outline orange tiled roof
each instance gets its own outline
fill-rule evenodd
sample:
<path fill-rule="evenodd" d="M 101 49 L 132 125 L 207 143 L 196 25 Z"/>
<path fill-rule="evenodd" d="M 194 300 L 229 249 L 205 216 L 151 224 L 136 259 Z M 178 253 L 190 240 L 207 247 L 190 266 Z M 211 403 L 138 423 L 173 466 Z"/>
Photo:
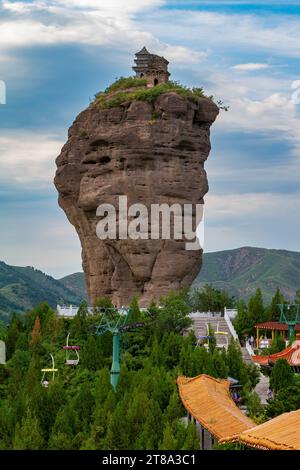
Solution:
<path fill-rule="evenodd" d="M 239 441 L 247 445 L 247 446 L 265 450 L 300 450 L 300 435 L 299 431 L 300 425 L 300 410 L 289 412 L 290 413 L 285 413 L 275 418 L 253 428 L 242 432 L 239 437 Z"/>
<path fill-rule="evenodd" d="M 242 412 L 235 404 L 231 398 L 229 391 L 229 380 L 217 379 L 204 374 L 193 378 L 178 377 L 177 382 L 181 399 L 184 406 L 191 415 L 206 429 L 219 440 L 223 438 L 234 438 L 242 432 L 255 426 L 255 423 Z"/>
<path fill-rule="evenodd" d="M 282 358 L 286 359 L 291 366 L 300 366 L 300 340 L 295 340 L 292 345 L 280 352 L 270 355 L 265 355 L 267 356 L 262 355 L 252 356 L 253 361 L 261 365 L 267 365 L 270 363 L 276 362 L 277 360 Z"/>

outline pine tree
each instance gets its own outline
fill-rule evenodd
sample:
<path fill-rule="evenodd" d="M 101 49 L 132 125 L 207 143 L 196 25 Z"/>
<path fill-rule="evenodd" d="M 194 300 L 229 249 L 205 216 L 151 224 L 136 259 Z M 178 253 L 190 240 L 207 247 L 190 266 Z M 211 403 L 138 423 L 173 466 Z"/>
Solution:
<path fill-rule="evenodd" d="M 49 450 L 70 450 L 74 447 L 72 445 L 72 441 L 68 435 L 59 431 L 56 431 L 58 432 L 52 434 L 49 440 L 48 447 Z"/>
<path fill-rule="evenodd" d="M 103 404 L 107 398 L 108 394 L 112 391 L 112 387 L 110 383 L 110 374 L 108 368 L 103 368 L 105 369 L 102 369 L 96 373 L 95 385 L 95 389 L 96 406 L 99 402 L 102 406 Z"/>
<path fill-rule="evenodd" d="M 247 395 L 247 410 L 248 414 L 251 418 L 255 418 L 259 416 L 262 413 L 263 409 L 260 399 L 257 393 L 253 392 Z"/>
<path fill-rule="evenodd" d="M 113 309 L 115 308 L 110 298 L 105 296 L 103 297 L 97 298 L 94 304 L 94 309 L 98 312 L 100 312 L 105 309 Z"/>
<path fill-rule="evenodd" d="M 177 450 L 177 440 L 174 435 L 171 425 L 167 422 L 163 432 L 163 438 L 160 445 L 159 446 L 159 450 Z"/>
<path fill-rule="evenodd" d="M 212 324 L 208 324 L 208 336 L 210 337 L 208 341 L 209 352 L 212 353 L 213 353 L 216 347 L 216 339 L 214 330 L 211 325 Z"/>
<path fill-rule="evenodd" d="M 81 430 L 87 430 L 91 423 L 91 418 L 94 410 L 95 404 L 95 400 L 93 395 L 90 390 L 85 384 L 81 384 L 80 390 L 78 394 L 74 400 L 74 406 L 76 410 L 77 417 L 81 424 Z"/>
<path fill-rule="evenodd" d="M 81 424 L 77 416 L 76 411 L 71 400 L 66 405 L 60 408 L 57 414 L 53 428 L 50 436 L 49 443 L 49 448 L 54 450 L 54 442 L 58 441 L 62 443 L 61 439 L 64 438 L 71 451 L 72 447 L 72 443 L 74 438 L 81 428 Z M 64 447 L 62 448 L 67 449 L 68 447 Z"/>
<path fill-rule="evenodd" d="M 264 306 L 263 301 L 262 293 L 260 288 L 258 288 L 253 296 L 251 296 L 249 300 L 248 305 L 249 316 L 251 320 L 252 328 L 253 328 L 255 324 L 263 322 L 266 320 L 266 314 Z"/>
<path fill-rule="evenodd" d="M 17 424 L 16 429 L 13 446 L 14 450 L 38 450 L 43 448 L 44 443 L 38 419 L 29 412 L 22 418 L 21 424 Z"/>
<path fill-rule="evenodd" d="M 0 320 L 0 340 L 5 341 L 7 332 L 7 330 L 6 326 L 4 322 Z"/>
<path fill-rule="evenodd" d="M 277 286 L 276 292 L 272 299 L 270 306 L 267 309 L 268 319 L 272 320 L 279 321 L 280 315 L 280 310 L 278 306 L 280 304 L 284 304 L 286 301 L 283 295 L 278 287 Z"/>
<path fill-rule="evenodd" d="M 151 349 L 151 356 L 150 354 L 151 363 L 155 366 L 159 366 L 162 362 L 162 358 L 160 353 L 161 353 L 158 340 L 157 335 L 155 335 L 152 342 Z"/>
<path fill-rule="evenodd" d="M 239 338 L 242 338 L 243 336 L 251 334 L 253 326 L 253 322 L 251 319 L 250 313 L 248 312 L 248 308 L 244 300 L 241 300 L 237 302 L 237 315 L 233 322 Z"/>
<path fill-rule="evenodd" d="M 149 400 L 145 392 L 142 392 L 138 390 L 134 390 L 136 391 L 130 396 L 131 400 L 128 404 L 128 407 L 126 415 L 127 423 L 127 429 L 129 442 L 131 443 L 132 448 L 136 448 L 135 444 L 138 438 L 141 433 L 149 412 L 149 408 L 150 404 Z"/>
<path fill-rule="evenodd" d="M 164 332 L 168 332 L 173 331 L 179 333 L 188 328 L 191 324 L 191 320 L 188 316 L 189 311 L 190 313 L 190 308 L 185 301 L 184 297 L 182 292 L 177 293 L 171 292 L 167 297 L 161 300 L 162 307 L 159 311 L 157 322 L 157 326 L 159 331 Z"/>
<path fill-rule="evenodd" d="M 89 370 L 94 371 L 101 369 L 104 365 L 104 359 L 103 355 L 101 342 L 100 338 L 90 335 L 87 340 L 81 354 L 81 361 L 83 366 Z"/>
<path fill-rule="evenodd" d="M 285 341 L 281 335 L 277 333 L 274 338 L 271 344 L 271 346 L 269 350 L 269 354 L 274 354 L 279 352 L 285 349 L 286 346 Z"/>
<path fill-rule="evenodd" d="M 200 440 L 199 435 L 197 431 L 196 426 L 194 423 L 189 422 L 186 431 L 186 437 L 184 443 L 184 444 L 181 450 L 199 450 L 200 448 Z"/>
<path fill-rule="evenodd" d="M 213 353 L 212 360 L 216 378 L 227 378 L 228 376 L 228 367 L 226 363 L 226 355 L 223 354 L 223 351 L 218 351 L 216 348 Z"/>
<path fill-rule="evenodd" d="M 87 339 L 89 332 L 89 326 L 87 316 L 88 318 L 88 306 L 87 302 L 84 301 L 80 306 L 77 313 L 72 322 L 70 330 L 71 337 L 80 339 L 85 340 Z"/>
<path fill-rule="evenodd" d="M 41 341 L 41 323 L 40 318 L 38 315 L 35 320 L 34 326 L 31 334 L 30 347 L 33 352 L 37 352 L 38 347 Z"/>
<path fill-rule="evenodd" d="M 138 302 L 138 298 L 136 296 L 132 299 L 129 309 L 130 307 L 130 314 L 129 323 L 134 323 L 139 322 L 142 320 L 142 316 L 140 311 Z"/>
<path fill-rule="evenodd" d="M 11 321 L 11 322 L 7 331 L 6 342 L 6 348 L 7 360 L 9 360 L 12 356 L 15 350 L 15 348 L 19 333 L 22 331 L 22 324 L 21 322 L 16 315 L 13 315 Z"/>
<path fill-rule="evenodd" d="M 142 425 L 142 433 L 137 438 L 135 449 L 139 449 L 150 450 L 154 450 L 158 448 L 158 445 L 162 437 L 162 421 L 162 413 L 160 408 L 157 402 L 151 399 L 149 403 L 144 423 Z"/>
<path fill-rule="evenodd" d="M 181 401 L 177 390 L 175 390 L 171 396 L 170 399 L 169 403 L 164 413 L 164 421 L 166 421 L 170 423 L 171 424 L 174 420 L 178 419 L 183 416 L 184 416 L 185 412 Z"/>
<path fill-rule="evenodd" d="M 128 450 L 132 449 L 132 442 L 130 442 L 128 436 L 130 431 L 128 431 L 127 412 L 128 403 L 124 400 L 119 402 L 110 417 L 107 430 L 107 434 L 105 444 L 107 450 Z"/>
<path fill-rule="evenodd" d="M 278 359 L 275 363 L 270 376 L 270 388 L 276 393 L 282 389 L 287 387 L 293 385 L 294 381 L 294 375 L 292 370 L 286 359 Z"/>
<path fill-rule="evenodd" d="M 228 347 L 227 358 L 228 372 L 230 376 L 238 380 L 242 385 L 246 385 L 249 380 L 246 367 L 243 360 L 240 348 L 236 345 L 233 339 L 232 339 Z"/>

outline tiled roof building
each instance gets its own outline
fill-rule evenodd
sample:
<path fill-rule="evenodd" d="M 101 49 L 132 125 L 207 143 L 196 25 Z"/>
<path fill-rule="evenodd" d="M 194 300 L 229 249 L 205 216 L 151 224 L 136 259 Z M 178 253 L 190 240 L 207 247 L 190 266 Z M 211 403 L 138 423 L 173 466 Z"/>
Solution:
<path fill-rule="evenodd" d="M 183 404 L 191 417 L 193 417 L 200 428 L 200 432 L 204 428 L 212 436 L 213 440 L 230 439 L 234 439 L 242 432 L 255 426 L 255 423 L 242 412 L 234 402 L 231 397 L 229 390 L 230 381 L 222 379 L 216 379 L 204 374 L 193 378 L 179 377 L 177 381 L 180 396 Z"/>
<path fill-rule="evenodd" d="M 263 450 L 300 450 L 300 435 L 299 431 L 300 425 L 300 410 L 289 412 L 290 413 L 285 413 L 279 416 L 253 428 L 242 432 L 239 436 L 238 441 L 250 447 L 251 447 Z"/>

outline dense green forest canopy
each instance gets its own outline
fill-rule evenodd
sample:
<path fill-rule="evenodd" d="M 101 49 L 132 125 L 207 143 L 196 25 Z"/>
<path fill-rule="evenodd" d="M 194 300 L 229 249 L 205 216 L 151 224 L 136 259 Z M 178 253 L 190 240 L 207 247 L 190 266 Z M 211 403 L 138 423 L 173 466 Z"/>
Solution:
<path fill-rule="evenodd" d="M 232 342 L 227 351 L 215 349 L 213 341 L 208 352 L 204 347 L 196 347 L 196 337 L 189 330 L 191 321 L 188 315 L 190 308 L 183 293 L 173 293 L 161 301 L 160 308 L 153 304 L 147 313 L 140 312 L 137 302 L 132 303 L 133 320 L 142 322 L 145 327 L 122 335 L 122 363 L 120 379 L 116 391 L 111 387 L 109 374 L 112 358 L 112 335 L 108 332 L 101 336 L 94 335 L 101 318 L 101 309 L 112 304 L 106 299 L 98 302 L 94 315 L 88 315 L 86 303 L 82 304 L 77 315 L 73 320 L 58 318 L 55 312 L 46 304 L 42 304 L 30 311 L 24 316 L 13 316 L 9 325 L 0 329 L 7 346 L 7 365 L 0 365 L 0 449 L 163 449 L 199 449 L 199 439 L 194 424 L 185 425 L 182 419 L 186 413 L 181 404 L 175 380 L 179 375 L 194 376 L 203 373 L 222 378 L 230 376 L 237 378 L 242 386 L 242 393 L 246 397 L 258 381 L 257 367 L 243 363 L 239 347 Z M 69 332 L 71 344 L 81 346 L 80 363 L 75 367 L 65 366 L 65 353 L 63 349 Z M 41 386 L 42 368 L 51 367 L 50 353 L 55 357 L 55 366 L 58 370 L 54 381 L 49 377 L 49 388 Z"/>

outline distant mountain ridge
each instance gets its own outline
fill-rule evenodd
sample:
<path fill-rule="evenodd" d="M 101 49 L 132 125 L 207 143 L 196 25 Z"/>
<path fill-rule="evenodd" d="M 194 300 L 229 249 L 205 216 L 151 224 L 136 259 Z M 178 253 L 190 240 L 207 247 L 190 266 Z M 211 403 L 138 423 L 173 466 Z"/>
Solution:
<path fill-rule="evenodd" d="M 209 253 L 205 253 L 201 270 L 193 284 L 194 287 L 210 283 L 216 288 L 227 290 L 236 297 L 247 299 L 259 287 L 262 289 L 265 300 L 269 301 L 278 287 L 287 298 L 293 300 L 296 290 L 300 288 L 300 253 L 291 251 L 248 247 L 243 247 L 236 249 Z"/>
<path fill-rule="evenodd" d="M 70 303 L 77 304 L 81 302 L 82 298 L 74 292 L 64 286 L 64 284 L 48 275 L 32 267 L 26 267 L 10 266 L 3 262 L 0 262 L 0 319 L 7 319 L 9 315 L 13 312 L 19 313 L 31 309 L 38 304 L 44 301 L 48 302 L 53 308 L 59 303 Z"/>
<path fill-rule="evenodd" d="M 208 253 L 204 253 L 202 269 L 196 278 L 193 283 L 193 287 L 200 287 L 207 283 L 211 284 L 216 288 L 225 290 L 237 298 L 241 298 L 248 299 L 255 291 L 259 287 L 263 290 L 264 299 L 269 302 L 275 292 L 278 286 L 285 296 L 289 299 L 293 300 L 296 290 L 300 288 L 300 253 L 291 251 L 250 247 L 243 247 L 235 249 Z M 59 280 L 67 287 L 73 290 L 78 295 L 86 294 L 84 279 L 84 273 L 76 273 Z"/>
<path fill-rule="evenodd" d="M 59 282 L 63 284 L 66 288 L 73 292 L 75 295 L 81 297 L 79 298 L 87 299 L 88 296 L 85 281 L 85 277 L 83 272 L 80 272 L 69 275 L 68 275 L 60 279 L 59 278 Z"/>
<path fill-rule="evenodd" d="M 217 288 L 226 290 L 237 298 L 247 299 L 259 286 L 262 290 L 265 300 L 269 302 L 278 286 L 288 299 L 293 300 L 296 290 L 300 288 L 300 253 L 290 251 L 248 247 L 244 247 L 236 249 L 209 253 L 203 255 L 203 265 L 201 270 L 194 282 L 192 287 L 200 287 L 208 283 Z M 7 319 L 12 312 L 24 312 L 32 308 L 41 302 L 46 301 L 53 307 L 60 303 L 64 303 L 78 305 L 87 298 L 84 273 L 80 272 L 69 275 L 57 280 L 32 267 L 20 267 L 8 265 L 0 261 L 0 319 Z"/>

